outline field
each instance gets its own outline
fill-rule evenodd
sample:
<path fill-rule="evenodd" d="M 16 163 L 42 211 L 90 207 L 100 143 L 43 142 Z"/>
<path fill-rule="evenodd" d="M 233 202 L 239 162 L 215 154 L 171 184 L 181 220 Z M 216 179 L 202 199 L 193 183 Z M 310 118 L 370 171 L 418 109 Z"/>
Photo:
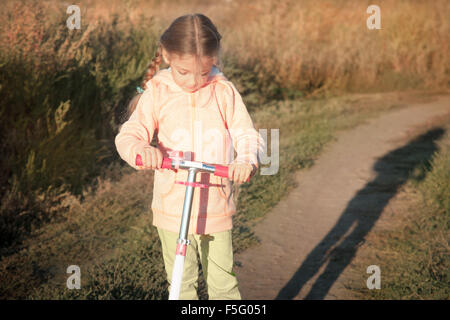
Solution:
<path fill-rule="evenodd" d="M 216 24 L 222 36 L 221 69 L 240 91 L 257 129 L 280 129 L 280 169 L 276 176 L 258 175 L 251 184 L 239 187 L 238 212 L 233 230 L 235 251 L 240 252 L 258 243 L 251 229 L 292 187 L 291 172 L 312 166 L 325 145 L 332 142 L 336 131 L 353 127 L 365 119 L 402 106 L 402 100 L 448 91 L 450 80 L 448 1 L 438 0 L 431 5 L 424 1 L 378 1 L 381 11 L 381 30 L 369 30 L 366 25 L 368 3 L 349 1 L 180 1 L 78 1 L 81 12 L 81 29 L 69 30 L 66 24 L 68 3 L 59 1 L 6 1 L 0 13 L 0 134 L 1 138 L 0 179 L 0 298 L 8 299 L 167 299 L 166 282 L 157 232 L 151 225 L 152 172 L 136 172 L 119 159 L 113 140 L 125 116 L 127 103 L 131 100 L 154 53 L 159 35 L 176 17 L 189 12 L 203 12 Z M 422 173 L 431 176 L 425 180 L 424 201 L 432 201 L 437 207 L 418 219 L 433 219 L 425 230 L 432 232 L 434 223 L 444 227 L 441 233 L 448 240 L 448 143 Z M 448 241 L 430 242 L 439 261 L 431 265 L 437 280 L 442 282 L 448 269 Z M 82 290 L 66 289 L 67 270 L 68 265 L 79 265 L 82 271 Z M 428 289 L 427 298 L 445 298 L 445 288 L 435 295 Z M 203 299 L 206 295 L 203 282 L 200 287 Z"/>

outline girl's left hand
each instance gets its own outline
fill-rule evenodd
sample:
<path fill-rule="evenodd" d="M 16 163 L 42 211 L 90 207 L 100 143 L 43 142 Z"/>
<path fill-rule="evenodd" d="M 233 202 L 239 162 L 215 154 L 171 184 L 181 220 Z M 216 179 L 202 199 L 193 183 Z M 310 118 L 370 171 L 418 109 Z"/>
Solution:
<path fill-rule="evenodd" d="M 239 184 L 245 183 L 247 181 L 251 174 L 254 169 L 254 166 L 250 164 L 246 163 L 233 163 L 228 165 L 228 173 L 229 179 Z"/>

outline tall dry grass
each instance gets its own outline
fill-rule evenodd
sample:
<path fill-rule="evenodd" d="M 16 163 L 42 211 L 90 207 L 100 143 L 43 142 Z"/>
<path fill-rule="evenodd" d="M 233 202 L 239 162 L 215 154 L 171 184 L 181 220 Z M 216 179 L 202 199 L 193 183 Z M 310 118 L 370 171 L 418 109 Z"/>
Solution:
<path fill-rule="evenodd" d="M 141 21 L 142 28 L 133 29 L 131 24 L 122 23 L 119 30 L 119 19 L 117 15 L 108 21 L 98 20 L 86 25 L 80 30 L 69 30 L 66 26 L 66 5 L 62 3 L 43 3 L 36 1 L 10 1 L 2 8 L 0 30 L 0 151 L 4 156 L 0 158 L 0 196 L 2 204 L 0 208 L 0 249 L 20 243 L 23 235 L 29 233 L 33 226 L 49 220 L 52 210 L 47 210 L 61 193 L 68 192 L 80 195 L 83 189 L 91 184 L 104 168 L 117 158 L 113 140 L 117 130 L 120 111 L 131 97 L 140 78 L 139 71 L 145 67 L 155 41 L 151 31 L 153 21 Z"/>
<path fill-rule="evenodd" d="M 129 15 L 132 22 L 140 15 L 156 20 L 161 32 L 179 15 L 195 12 L 201 12 L 209 16 L 218 27 L 223 36 L 223 56 L 234 58 L 238 65 L 255 73 L 260 81 L 259 85 L 272 91 L 282 91 L 284 98 L 291 92 L 320 92 L 332 90 L 359 91 L 394 90 L 412 87 L 425 88 L 448 88 L 450 76 L 450 61 L 447 57 L 450 50 L 450 23 L 446 17 L 450 9 L 450 3 L 445 0 L 432 1 L 382 0 L 376 2 L 381 11 L 381 30 L 369 30 L 365 24 L 369 14 L 365 11 L 372 2 L 368 1 L 295 0 L 277 1 L 272 0 L 248 1 L 225 0 L 212 2 L 196 0 L 187 2 L 177 1 L 107 1 L 81 1 L 80 6 L 86 8 L 86 21 L 94 21 L 100 17 L 108 19 L 113 11 Z"/>
<path fill-rule="evenodd" d="M 227 21 L 227 25 L 242 26 L 240 30 L 230 30 L 225 46 L 228 51 L 240 57 L 243 64 L 258 65 L 259 76 L 270 73 L 278 84 L 301 90 L 309 88 L 363 90 L 374 86 L 378 88 L 388 79 L 392 78 L 387 89 L 395 89 L 397 80 L 407 87 L 413 85 L 426 88 L 441 87 L 449 87 L 450 61 L 448 57 L 450 38 L 450 23 L 446 17 L 450 9 L 450 3 L 446 1 L 434 1 L 433 4 L 425 1 L 377 1 L 381 11 L 381 30 L 369 30 L 366 25 L 368 1 L 289 1 L 277 2 L 268 0 L 246 5 Z"/>

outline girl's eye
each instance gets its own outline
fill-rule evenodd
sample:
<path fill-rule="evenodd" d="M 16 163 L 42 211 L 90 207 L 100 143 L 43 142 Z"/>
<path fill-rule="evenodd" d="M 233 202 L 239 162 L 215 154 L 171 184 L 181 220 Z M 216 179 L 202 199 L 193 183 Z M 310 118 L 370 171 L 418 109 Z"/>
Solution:
<path fill-rule="evenodd" d="M 187 73 L 188 72 L 183 72 L 185 73 L 178 71 L 180 75 L 186 75 Z M 201 75 L 204 77 L 210 74 L 209 73 L 209 72 L 206 73 Z"/>

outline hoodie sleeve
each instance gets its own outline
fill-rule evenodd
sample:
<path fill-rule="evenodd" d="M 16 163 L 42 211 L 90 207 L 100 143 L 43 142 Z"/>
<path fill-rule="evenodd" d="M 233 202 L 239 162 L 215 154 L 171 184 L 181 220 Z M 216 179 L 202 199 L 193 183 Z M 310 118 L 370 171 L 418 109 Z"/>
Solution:
<path fill-rule="evenodd" d="M 262 153 L 264 150 L 265 142 L 261 135 L 255 129 L 251 118 L 239 92 L 231 82 L 227 81 L 227 85 L 225 90 L 226 112 L 227 123 L 233 143 L 233 146 L 237 154 L 236 159 L 232 162 L 243 162 L 251 164 L 258 168 L 259 166 L 258 153 Z"/>
<path fill-rule="evenodd" d="M 157 117 L 155 116 L 152 90 L 146 90 L 139 99 L 136 108 L 127 121 L 121 126 L 120 130 L 115 139 L 115 144 L 118 152 L 121 158 L 134 168 L 137 169 L 135 163 L 136 155 L 141 152 L 144 147 L 150 145 L 154 132 L 158 125 Z"/>

